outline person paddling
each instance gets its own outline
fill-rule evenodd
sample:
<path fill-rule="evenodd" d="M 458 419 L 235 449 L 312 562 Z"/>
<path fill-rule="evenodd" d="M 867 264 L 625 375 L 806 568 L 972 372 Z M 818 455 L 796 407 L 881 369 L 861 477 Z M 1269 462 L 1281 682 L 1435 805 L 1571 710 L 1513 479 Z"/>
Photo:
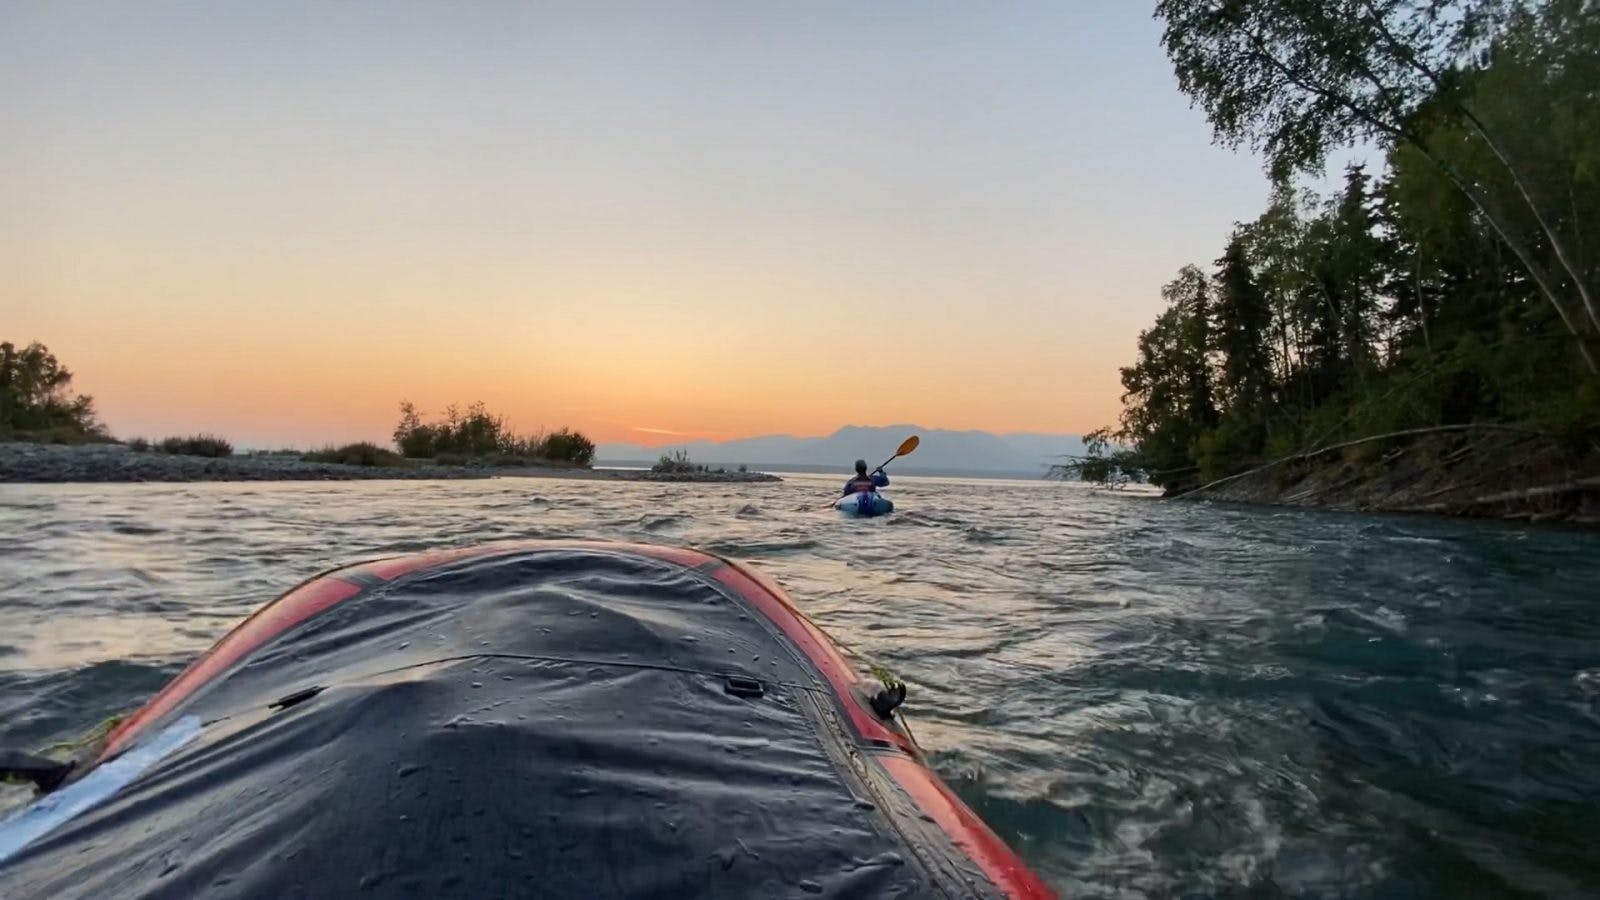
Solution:
<path fill-rule="evenodd" d="M 843 492 L 844 496 L 863 491 L 874 491 L 889 484 L 889 479 L 881 466 L 869 475 L 866 461 L 858 458 L 855 462 L 855 475 L 846 482 Z"/>

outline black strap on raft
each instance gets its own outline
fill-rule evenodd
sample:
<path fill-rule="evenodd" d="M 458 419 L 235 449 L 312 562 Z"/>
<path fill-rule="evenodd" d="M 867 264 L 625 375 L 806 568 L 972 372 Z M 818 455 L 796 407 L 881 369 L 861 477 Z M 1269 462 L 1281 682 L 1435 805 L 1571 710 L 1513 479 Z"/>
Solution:
<path fill-rule="evenodd" d="M 72 761 L 61 761 L 18 751 L 0 749 L 0 780 L 20 779 L 32 782 L 41 793 L 52 791 L 63 783 L 76 764 Z"/>
<path fill-rule="evenodd" d="M 883 719 L 889 719 L 894 710 L 905 702 L 907 691 L 905 684 L 900 681 L 890 686 L 886 686 L 871 697 L 870 704 L 873 710 Z"/>

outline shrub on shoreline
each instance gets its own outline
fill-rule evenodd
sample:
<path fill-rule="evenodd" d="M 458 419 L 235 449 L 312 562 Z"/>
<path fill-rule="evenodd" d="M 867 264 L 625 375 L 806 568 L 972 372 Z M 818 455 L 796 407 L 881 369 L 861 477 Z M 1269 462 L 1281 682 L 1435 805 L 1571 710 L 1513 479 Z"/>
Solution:
<path fill-rule="evenodd" d="M 545 436 L 541 441 L 540 454 L 544 459 L 570 463 L 586 467 L 592 464 L 595 452 L 595 444 L 582 434 L 564 427 Z"/>
<path fill-rule="evenodd" d="M 658 461 L 652 466 L 651 472 L 657 474 L 729 474 L 725 467 L 712 468 L 692 461 L 685 450 L 680 449 L 662 454 Z M 739 473 L 747 473 L 749 467 L 741 465 L 737 468 Z"/>
<path fill-rule="evenodd" d="M 564 427 L 552 433 L 526 437 L 517 436 L 502 417 L 488 412 L 483 403 L 474 403 L 464 414 L 455 406 L 448 407 L 443 421 L 425 422 L 413 404 L 402 401 L 400 420 L 393 433 L 394 444 L 405 458 L 431 459 L 441 464 L 464 464 L 473 459 L 497 466 L 528 465 L 557 462 L 586 467 L 592 465 L 595 446 L 584 434 Z"/>
<path fill-rule="evenodd" d="M 699 467 L 689 459 L 686 450 L 676 450 L 662 454 L 656 463 L 651 468 L 651 472 L 659 474 L 674 474 L 691 473 L 697 471 Z"/>
<path fill-rule="evenodd" d="M 226 439 L 213 435 L 202 435 L 183 437 L 175 436 L 164 439 L 154 446 L 158 452 L 174 455 L 183 455 L 212 458 L 221 458 L 232 457 L 233 447 Z"/>
<path fill-rule="evenodd" d="M 368 467 L 405 467 L 409 465 L 408 461 L 395 452 L 369 442 L 359 442 L 337 447 L 330 446 L 301 454 L 300 459 L 309 462 L 328 463 Z"/>

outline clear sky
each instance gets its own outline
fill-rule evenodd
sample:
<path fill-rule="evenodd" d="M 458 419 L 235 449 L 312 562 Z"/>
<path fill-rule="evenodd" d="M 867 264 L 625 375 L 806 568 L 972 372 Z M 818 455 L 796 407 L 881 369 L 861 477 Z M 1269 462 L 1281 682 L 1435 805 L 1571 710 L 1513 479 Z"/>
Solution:
<path fill-rule="evenodd" d="M 1118 405 L 1117 372 L 1160 307 L 1159 288 L 1182 264 L 1216 259 L 1232 222 L 1258 214 L 1268 189 L 1256 160 L 1211 146 L 1209 127 L 1177 89 L 1147 2 L 672 3 L 384 3 L 6 3 L 0 20 L 0 339 L 45 341 L 74 371 L 116 434 L 153 436 L 210 429 L 248 446 L 386 438 L 403 397 L 428 410 L 481 399 L 525 430 L 571 424 L 605 441 L 827 432 L 844 423 L 1077 432 L 1113 421 Z"/>

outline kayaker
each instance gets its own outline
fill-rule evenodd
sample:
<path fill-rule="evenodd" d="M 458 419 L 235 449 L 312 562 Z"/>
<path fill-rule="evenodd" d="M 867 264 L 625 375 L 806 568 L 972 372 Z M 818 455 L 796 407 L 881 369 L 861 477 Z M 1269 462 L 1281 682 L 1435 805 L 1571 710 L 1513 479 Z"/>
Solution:
<path fill-rule="evenodd" d="M 862 459 L 857 459 L 855 463 L 855 475 L 846 484 L 843 491 L 843 495 L 848 495 L 862 491 L 874 491 L 878 488 L 887 486 L 890 482 L 887 474 L 880 467 L 869 475 L 867 469 L 867 463 Z"/>

